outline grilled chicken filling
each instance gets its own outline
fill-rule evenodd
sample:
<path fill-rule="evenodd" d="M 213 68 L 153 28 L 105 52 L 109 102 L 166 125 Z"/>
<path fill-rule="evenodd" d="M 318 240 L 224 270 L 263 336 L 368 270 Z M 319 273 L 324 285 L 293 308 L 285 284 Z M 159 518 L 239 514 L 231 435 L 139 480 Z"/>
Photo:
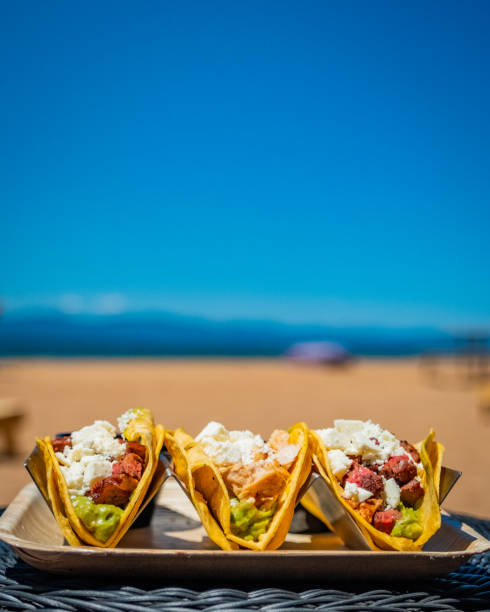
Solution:
<path fill-rule="evenodd" d="M 246 539 L 257 540 L 267 529 L 272 519 L 279 499 L 286 486 L 300 449 L 299 445 L 290 443 L 288 432 L 281 430 L 275 430 L 266 443 L 259 437 L 247 432 L 228 431 L 219 423 L 210 423 L 196 439 L 203 447 L 206 453 L 211 456 L 218 466 L 231 499 L 231 526 L 234 533 Z"/>

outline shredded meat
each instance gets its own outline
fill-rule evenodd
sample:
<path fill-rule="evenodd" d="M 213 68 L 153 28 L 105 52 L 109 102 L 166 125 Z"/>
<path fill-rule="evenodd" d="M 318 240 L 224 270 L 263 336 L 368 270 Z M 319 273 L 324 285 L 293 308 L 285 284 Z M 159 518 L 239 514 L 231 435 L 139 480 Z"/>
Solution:
<path fill-rule="evenodd" d="M 255 463 L 246 464 L 237 463 L 230 466 L 222 467 L 221 472 L 225 483 L 227 487 L 234 495 L 240 499 L 253 499 L 257 508 L 267 509 L 273 506 L 283 489 L 289 477 L 289 472 L 283 467 L 274 461 L 269 462 Z"/>

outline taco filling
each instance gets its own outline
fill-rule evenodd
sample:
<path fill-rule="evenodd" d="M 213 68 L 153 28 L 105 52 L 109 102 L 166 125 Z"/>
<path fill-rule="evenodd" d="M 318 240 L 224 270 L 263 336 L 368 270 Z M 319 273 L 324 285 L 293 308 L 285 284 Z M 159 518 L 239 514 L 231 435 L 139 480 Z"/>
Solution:
<path fill-rule="evenodd" d="M 394 537 L 400 537 L 416 540 L 420 537 L 424 529 L 420 510 L 425 494 L 420 477 L 424 471 L 419 454 L 414 446 L 405 441 L 397 439 L 392 433 L 369 421 L 351 420 L 335 420 L 333 428 L 318 430 L 316 432 L 328 450 L 327 455 L 332 474 L 341 488 L 343 499 L 370 524 L 377 530 Z"/>
<path fill-rule="evenodd" d="M 275 430 L 267 441 L 249 431 L 229 431 L 220 423 L 210 422 L 195 439 L 206 454 L 218 467 L 230 499 L 230 527 L 233 534 L 248 541 L 257 541 L 262 534 L 266 533 L 274 516 L 279 498 L 289 479 L 300 450 L 300 445 L 291 443 L 289 433 L 283 430 Z"/>
<path fill-rule="evenodd" d="M 146 447 L 138 442 L 125 440 L 124 432 L 131 420 L 138 416 L 138 409 L 133 409 L 128 411 L 117 420 L 121 434 L 116 434 L 116 428 L 107 421 L 96 420 L 93 424 L 72 432 L 70 436 L 59 436 L 51 441 L 62 474 L 65 479 L 71 501 L 76 514 L 88 531 L 99 541 L 106 542 L 118 527 L 125 508 L 143 475 L 148 460 Z"/>

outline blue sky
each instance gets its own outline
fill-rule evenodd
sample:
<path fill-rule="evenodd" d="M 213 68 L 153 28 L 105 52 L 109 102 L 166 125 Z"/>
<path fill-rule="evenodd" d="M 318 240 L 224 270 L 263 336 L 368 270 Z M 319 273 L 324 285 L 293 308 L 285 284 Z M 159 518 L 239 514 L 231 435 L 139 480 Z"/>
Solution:
<path fill-rule="evenodd" d="M 0 151 L 0 246 L 3 260 L 0 295 L 8 309 L 26 305 L 54 305 L 68 311 L 117 312 L 128 309 L 158 308 L 216 317 L 260 317 L 341 324 L 442 325 L 490 324 L 490 41 L 490 4 L 486 2 L 397 2 L 363 2 L 47 2 L 2 3 L 0 25 L 2 147 Z"/>

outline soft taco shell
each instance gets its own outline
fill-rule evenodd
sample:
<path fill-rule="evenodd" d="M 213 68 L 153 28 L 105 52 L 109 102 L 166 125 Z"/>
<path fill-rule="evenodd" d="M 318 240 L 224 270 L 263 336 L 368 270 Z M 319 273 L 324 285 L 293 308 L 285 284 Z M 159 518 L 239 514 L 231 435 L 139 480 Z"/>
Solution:
<path fill-rule="evenodd" d="M 311 470 L 311 452 L 309 447 L 307 426 L 303 423 L 298 423 L 289 430 L 291 443 L 300 445 L 299 453 L 289 479 L 278 500 L 277 508 L 267 531 L 259 537 L 259 541 L 249 541 L 232 534 L 230 523 L 231 506 L 228 492 L 218 467 L 206 454 L 198 443 L 182 429 L 178 429 L 173 432 L 166 432 L 165 444 L 172 457 L 176 474 L 186 486 L 209 537 L 224 550 L 235 550 L 242 547 L 254 550 L 274 550 L 282 544 L 288 532 L 294 511 L 298 492 L 306 480 Z"/>
<path fill-rule="evenodd" d="M 129 441 L 136 441 L 145 446 L 147 450 L 147 462 L 144 472 L 123 513 L 116 529 L 106 542 L 102 542 L 96 539 L 85 526 L 76 513 L 70 498 L 67 485 L 62 473 L 49 436 L 35 441 L 43 457 L 46 474 L 47 491 L 53 513 L 68 543 L 75 546 L 87 544 L 93 546 L 108 548 L 114 548 L 130 527 L 142 509 L 158 490 L 158 483 L 154 482 L 155 478 L 163 480 L 163 470 L 157 470 L 159 462 L 159 455 L 164 442 L 165 430 L 161 425 L 154 426 L 153 419 L 150 410 L 140 409 L 136 417 L 131 420 L 125 432 L 125 438 Z"/>
<path fill-rule="evenodd" d="M 376 529 L 345 501 L 342 496 L 343 490 L 331 470 L 328 459 L 328 450 L 319 436 L 315 431 L 310 431 L 310 441 L 313 453 L 313 461 L 316 468 L 321 475 L 331 487 L 339 501 L 355 520 L 365 536 L 373 550 L 385 550 L 418 551 L 440 527 L 441 521 L 439 503 L 439 491 L 442 456 L 444 448 L 441 444 L 435 441 L 435 434 L 432 429 L 427 437 L 416 445 L 424 470 L 418 473 L 425 494 L 421 507 L 421 518 L 423 526 L 423 532 L 416 541 L 407 538 L 391 536 Z M 311 494 L 307 493 L 302 500 L 302 504 L 308 511 L 321 520 L 332 530 L 331 525 L 316 504 Z"/>

